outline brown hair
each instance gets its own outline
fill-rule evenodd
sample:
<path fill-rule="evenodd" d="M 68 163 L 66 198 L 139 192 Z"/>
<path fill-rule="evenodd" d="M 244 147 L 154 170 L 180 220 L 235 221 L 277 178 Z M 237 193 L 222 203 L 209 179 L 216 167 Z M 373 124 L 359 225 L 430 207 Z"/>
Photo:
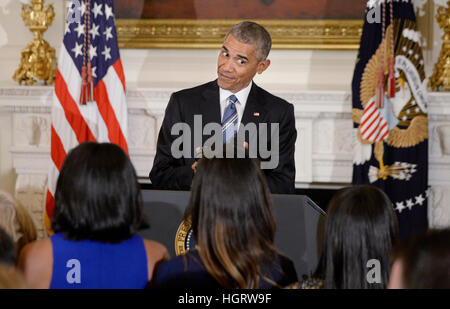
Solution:
<path fill-rule="evenodd" d="M 401 261 L 402 269 L 402 278 L 403 288 L 410 289 L 450 289 L 450 228 L 446 229 L 431 229 L 424 233 L 402 241 L 394 247 L 393 254 L 393 260 Z"/>
<path fill-rule="evenodd" d="M 22 236 L 17 240 L 16 246 L 17 254 L 19 254 L 22 248 L 27 244 L 37 239 L 37 231 L 34 223 L 28 211 L 22 206 L 20 202 L 16 202 L 16 212 L 17 220 L 19 223 L 20 231 Z"/>
<path fill-rule="evenodd" d="M 277 285 L 262 274 L 261 265 L 271 265 L 276 257 L 277 252 L 274 246 L 275 223 L 270 195 L 265 178 L 260 169 L 258 159 L 238 159 L 215 158 L 211 159 L 202 158 L 199 162 L 193 182 L 190 200 L 187 213 L 192 214 L 192 225 L 200 256 L 207 270 L 223 288 L 258 288 L 261 279 Z"/>

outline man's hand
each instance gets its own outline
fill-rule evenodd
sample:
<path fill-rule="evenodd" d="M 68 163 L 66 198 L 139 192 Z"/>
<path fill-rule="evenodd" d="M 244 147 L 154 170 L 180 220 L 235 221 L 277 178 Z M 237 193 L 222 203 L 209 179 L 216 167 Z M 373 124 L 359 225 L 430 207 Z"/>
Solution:
<path fill-rule="evenodd" d="M 196 168 L 198 164 L 198 161 L 196 161 L 192 164 L 191 168 L 193 169 L 195 175 L 196 171 Z"/>
<path fill-rule="evenodd" d="M 194 174 L 196 173 L 196 169 L 198 164 L 198 161 L 195 161 L 192 165 L 191 167 L 194 172 Z M 243 145 L 244 148 L 248 150 L 248 143 L 246 142 L 244 142 Z"/>

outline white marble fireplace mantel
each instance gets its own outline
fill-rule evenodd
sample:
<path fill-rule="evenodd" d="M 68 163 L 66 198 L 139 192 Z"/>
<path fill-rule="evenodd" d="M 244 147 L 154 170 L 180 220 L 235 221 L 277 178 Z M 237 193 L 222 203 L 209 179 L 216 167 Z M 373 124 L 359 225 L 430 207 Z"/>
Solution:
<path fill-rule="evenodd" d="M 318 91 L 272 91 L 277 95 L 294 104 L 298 137 L 296 145 L 296 186 L 306 188 L 339 187 L 351 183 L 353 128 L 351 117 L 351 93 L 347 91 Z M 33 213 L 37 222 L 42 218 L 50 149 L 50 110 L 53 91 L 52 87 L 36 86 L 37 87 L 13 86 L 0 88 L 0 113 L 7 115 L 8 123 L 1 126 L 2 130 L 10 130 L 11 142 L 7 147 L 12 159 L 11 163 L 17 176 L 14 195 Z M 429 183 L 432 187 L 432 201 L 430 201 L 430 220 L 433 226 L 450 225 L 450 208 L 445 202 L 450 195 L 450 93 L 429 93 Z M 139 176 L 145 182 L 151 167 L 155 153 L 157 136 L 170 94 L 180 88 L 129 88 L 127 95 L 129 115 L 128 142 L 131 158 Z"/>

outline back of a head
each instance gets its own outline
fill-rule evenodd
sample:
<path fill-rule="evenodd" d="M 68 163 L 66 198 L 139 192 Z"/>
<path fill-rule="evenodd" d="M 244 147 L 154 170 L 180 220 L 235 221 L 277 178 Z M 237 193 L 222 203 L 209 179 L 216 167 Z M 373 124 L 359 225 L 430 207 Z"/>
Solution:
<path fill-rule="evenodd" d="M 17 202 L 16 207 L 16 211 L 17 219 L 19 223 L 19 230 L 21 236 L 16 243 L 17 249 L 17 253 L 19 254 L 22 248 L 29 243 L 35 241 L 38 237 L 37 230 L 33 220 L 30 214 L 26 208 L 19 202 Z"/>
<path fill-rule="evenodd" d="M 69 152 L 65 160 L 57 182 L 54 213 L 52 220 L 52 228 L 54 232 L 63 232 L 68 239 L 77 240 L 88 239 L 97 241 L 114 243 L 127 239 L 137 232 L 142 221 L 142 206 L 139 187 L 134 168 L 129 158 L 119 146 L 113 144 L 88 142 L 79 145 Z"/>
<path fill-rule="evenodd" d="M 230 34 L 239 41 L 243 43 L 255 45 L 257 46 L 257 57 L 259 61 L 265 60 L 268 56 L 271 49 L 272 43 L 271 37 L 267 30 L 262 26 L 254 22 L 248 21 L 244 21 L 233 26 L 229 31 L 225 37 L 225 41 Z"/>
<path fill-rule="evenodd" d="M 0 213 L 2 214 L 0 217 L 0 226 L 7 231 L 9 235 L 13 238 L 14 242 L 18 241 L 21 236 L 19 222 L 17 217 L 16 204 L 15 200 L 7 193 L 3 191 L 0 191 Z"/>
<path fill-rule="evenodd" d="M 394 248 L 393 258 L 396 262 L 400 260 L 402 267 L 401 278 L 402 287 L 408 289 L 450 289 L 450 228 L 438 230 L 430 230 L 423 234 L 414 237 L 404 241 Z"/>
<path fill-rule="evenodd" d="M 37 230 L 29 212 L 18 202 L 11 196 L 5 192 L 0 191 L 0 225 L 12 238 L 16 246 L 17 255 L 25 245 L 37 239 Z"/>
<path fill-rule="evenodd" d="M 16 255 L 16 248 L 13 240 L 11 236 L 1 227 L 0 228 L 0 264 L 3 264 L 11 266 L 15 265 Z"/>
<path fill-rule="evenodd" d="M 323 279 L 326 288 L 383 288 L 387 286 L 390 270 L 390 256 L 393 243 L 396 241 L 398 233 L 398 224 L 391 202 L 384 192 L 375 187 L 365 185 L 348 187 L 341 190 L 333 197 L 329 204 L 325 226 L 325 232 L 320 261 L 315 275 Z M 381 283 L 369 283 L 366 277 L 369 270 L 367 263 L 372 260 L 377 260 L 381 266 Z"/>
<path fill-rule="evenodd" d="M 194 233 L 202 259 L 209 273 L 225 288 L 253 288 L 258 286 L 259 266 L 265 258 L 269 259 L 273 258 L 274 246 L 275 223 L 271 203 L 271 197 L 263 174 L 260 169 L 258 160 L 246 158 L 239 159 L 215 158 L 209 159 L 203 158 L 199 162 L 192 186 L 188 213 L 192 215 L 192 224 Z"/>

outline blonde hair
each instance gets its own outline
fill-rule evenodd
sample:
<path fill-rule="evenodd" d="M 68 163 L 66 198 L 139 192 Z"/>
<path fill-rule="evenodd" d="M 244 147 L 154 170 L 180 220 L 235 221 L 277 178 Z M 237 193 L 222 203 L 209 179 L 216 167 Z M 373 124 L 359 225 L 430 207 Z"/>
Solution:
<path fill-rule="evenodd" d="M 37 239 L 37 233 L 35 225 L 28 211 L 23 206 L 7 193 L 3 191 L 0 191 L 0 213 L 2 214 L 0 217 L 0 224 L 11 237 L 16 244 L 17 255 L 23 247 L 28 243 Z"/>

